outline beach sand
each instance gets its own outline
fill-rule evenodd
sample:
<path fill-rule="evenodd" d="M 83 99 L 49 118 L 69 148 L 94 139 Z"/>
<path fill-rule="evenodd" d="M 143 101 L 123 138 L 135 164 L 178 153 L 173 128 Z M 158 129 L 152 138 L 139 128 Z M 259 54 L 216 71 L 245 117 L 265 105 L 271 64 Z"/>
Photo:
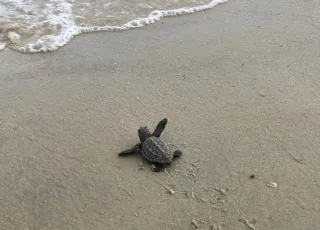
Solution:
<path fill-rule="evenodd" d="M 231 0 L 208 11 L 181 17 L 168 18 L 147 27 L 118 33 L 95 33 L 78 36 L 67 45 L 55 52 L 40 54 L 23 54 L 7 50 L 0 52 L 0 208 L 0 229 L 10 230 L 81 229 L 87 230 L 110 229 L 158 230 L 216 229 L 227 230 L 242 229 L 319 229 L 320 223 L 320 120 L 320 49 L 319 45 L 320 5 L 313 0 L 275 1 Z M 162 138 L 185 153 L 163 172 L 157 174 L 150 172 L 150 165 L 138 155 L 119 158 L 117 153 L 138 143 L 137 130 L 141 124 L 153 128 L 165 116 L 169 121 Z M 266 185 L 270 182 L 278 183 L 275 189 Z"/>

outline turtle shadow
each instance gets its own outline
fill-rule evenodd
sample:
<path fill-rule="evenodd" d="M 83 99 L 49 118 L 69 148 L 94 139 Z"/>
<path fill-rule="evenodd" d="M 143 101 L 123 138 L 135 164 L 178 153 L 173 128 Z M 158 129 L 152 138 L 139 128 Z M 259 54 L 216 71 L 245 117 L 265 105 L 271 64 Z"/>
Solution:
<path fill-rule="evenodd" d="M 151 171 L 152 173 L 151 167 L 153 163 L 144 158 L 141 154 L 142 153 L 136 153 L 132 154 L 123 156 L 118 156 L 119 159 L 123 160 L 127 158 L 131 161 L 129 166 L 127 162 L 126 163 L 126 167 L 131 168 L 135 168 L 139 171 Z M 169 169 L 175 167 L 178 163 L 179 162 L 172 161 L 171 163 L 165 164 L 163 166 L 161 170 L 157 172 L 153 172 L 155 173 L 159 173 L 164 172 Z"/>

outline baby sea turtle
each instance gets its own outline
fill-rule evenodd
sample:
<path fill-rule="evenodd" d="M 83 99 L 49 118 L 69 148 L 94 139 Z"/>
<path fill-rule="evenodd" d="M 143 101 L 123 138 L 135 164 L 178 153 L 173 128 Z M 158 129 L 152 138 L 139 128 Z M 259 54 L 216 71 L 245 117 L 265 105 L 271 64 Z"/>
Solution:
<path fill-rule="evenodd" d="M 140 152 L 144 158 L 148 161 L 152 163 L 151 168 L 153 172 L 158 172 L 162 169 L 164 165 L 170 164 L 174 157 L 179 157 L 183 154 L 180 150 L 172 151 L 167 143 L 160 139 L 160 135 L 164 130 L 168 120 L 165 118 L 159 122 L 156 128 L 153 133 L 145 126 L 138 129 L 138 134 L 141 142 L 137 144 L 132 148 L 123 151 L 118 154 L 120 156 L 131 154 L 136 152 Z"/>

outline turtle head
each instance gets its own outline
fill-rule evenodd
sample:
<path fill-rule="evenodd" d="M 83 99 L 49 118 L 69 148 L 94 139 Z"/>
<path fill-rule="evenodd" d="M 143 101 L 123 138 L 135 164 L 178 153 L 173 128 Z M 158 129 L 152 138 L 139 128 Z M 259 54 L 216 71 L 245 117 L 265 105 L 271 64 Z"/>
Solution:
<path fill-rule="evenodd" d="M 144 126 L 145 127 L 140 127 L 138 130 L 138 134 L 141 142 L 143 142 L 151 136 L 152 136 L 152 134 L 150 130 L 149 131 L 148 127 Z"/>

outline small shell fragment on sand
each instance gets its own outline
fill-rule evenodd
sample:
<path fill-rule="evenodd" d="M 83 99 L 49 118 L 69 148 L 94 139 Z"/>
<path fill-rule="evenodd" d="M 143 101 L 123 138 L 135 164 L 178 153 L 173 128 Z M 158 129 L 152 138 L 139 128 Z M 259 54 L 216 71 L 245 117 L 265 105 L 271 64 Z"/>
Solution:
<path fill-rule="evenodd" d="M 175 193 L 174 189 L 166 185 L 164 185 L 160 183 L 160 185 L 161 185 L 165 188 L 167 189 L 168 193 L 170 193 L 172 195 L 176 194 Z"/>
<path fill-rule="evenodd" d="M 267 182 L 267 186 L 271 187 L 272 188 L 276 188 L 277 187 L 277 183 L 273 182 L 269 182 L 268 184 Z"/>
<path fill-rule="evenodd" d="M 199 226 L 199 221 L 195 220 L 192 220 L 192 222 L 193 226 L 197 229 L 199 229 L 200 225 Z"/>
<path fill-rule="evenodd" d="M 244 223 L 247 227 L 249 230 L 255 230 L 255 227 L 251 224 L 253 223 L 250 223 L 247 219 L 243 218 L 239 218 L 238 221 Z"/>
<path fill-rule="evenodd" d="M 217 187 L 213 188 L 220 193 L 222 195 L 226 195 L 226 191 L 223 189 L 221 189 Z"/>
<path fill-rule="evenodd" d="M 167 186 L 165 186 L 165 187 L 172 196 L 173 194 L 174 196 L 175 192 L 171 187 Z"/>

